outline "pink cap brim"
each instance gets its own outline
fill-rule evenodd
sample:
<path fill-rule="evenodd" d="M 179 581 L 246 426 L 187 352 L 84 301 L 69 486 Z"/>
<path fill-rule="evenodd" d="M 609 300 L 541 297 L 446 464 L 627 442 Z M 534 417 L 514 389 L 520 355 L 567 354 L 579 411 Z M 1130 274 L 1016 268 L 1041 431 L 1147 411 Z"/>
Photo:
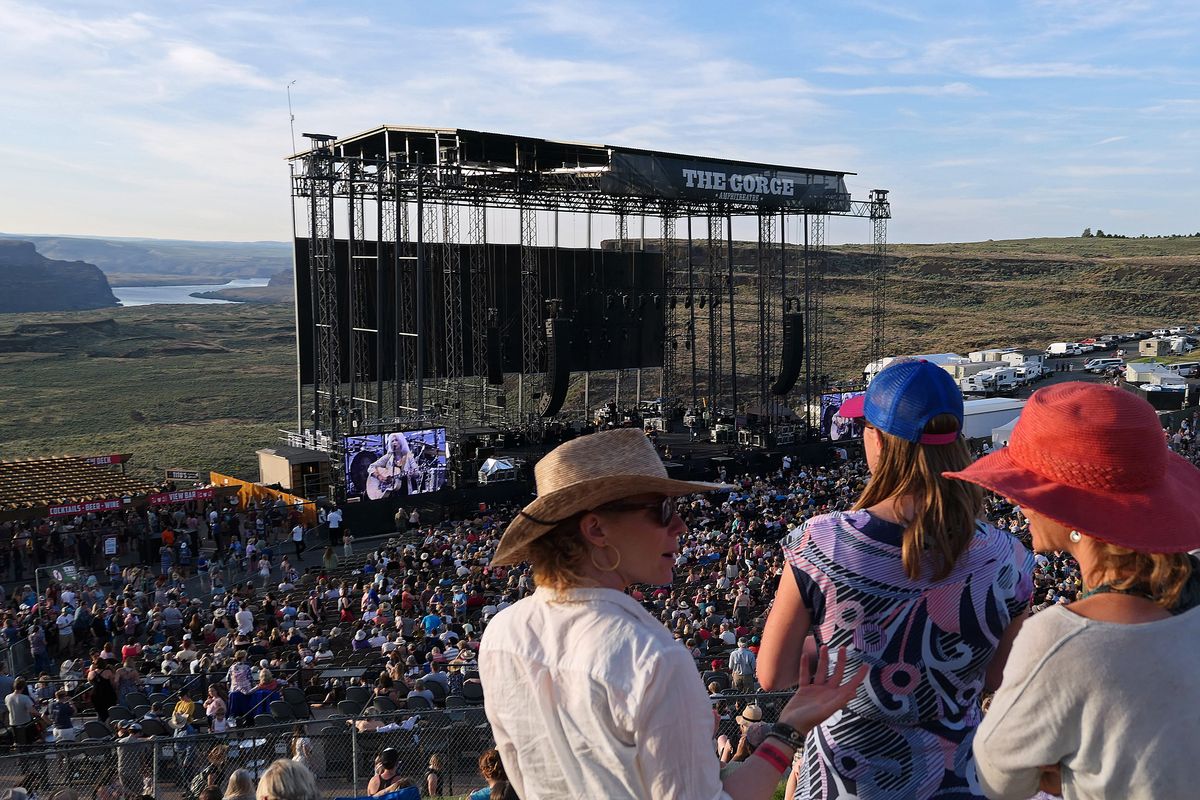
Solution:
<path fill-rule="evenodd" d="M 865 394 L 860 394 L 843 402 L 838 411 L 838 416 L 848 419 L 855 419 L 864 418 L 865 414 L 864 408 L 865 402 Z"/>
<path fill-rule="evenodd" d="M 923 433 L 919 441 L 920 444 L 935 445 L 942 445 L 951 444 L 958 440 L 960 433 L 956 431 L 947 433 Z"/>

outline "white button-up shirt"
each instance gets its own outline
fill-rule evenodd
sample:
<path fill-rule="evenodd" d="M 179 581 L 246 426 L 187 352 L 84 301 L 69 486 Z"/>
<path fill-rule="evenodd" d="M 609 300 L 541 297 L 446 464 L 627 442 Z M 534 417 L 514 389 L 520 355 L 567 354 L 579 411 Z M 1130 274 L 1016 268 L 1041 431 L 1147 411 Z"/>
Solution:
<path fill-rule="evenodd" d="M 714 723 L 710 702 L 694 662 L 687 650 L 633 599 L 618 590 L 585 587 L 560 593 L 540 587 L 533 595 L 496 614 L 483 635 L 479 660 L 487 713 L 507 775 L 522 800 L 561 800 L 565 798 L 618 798 L 668 800 L 728 800 L 719 778 L 719 765 L 712 743 Z"/>

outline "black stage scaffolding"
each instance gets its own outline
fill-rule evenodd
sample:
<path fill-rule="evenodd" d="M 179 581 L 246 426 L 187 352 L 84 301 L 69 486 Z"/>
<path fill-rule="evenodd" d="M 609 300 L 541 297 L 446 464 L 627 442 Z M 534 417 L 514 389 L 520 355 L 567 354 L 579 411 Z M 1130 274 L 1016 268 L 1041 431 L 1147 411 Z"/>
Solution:
<path fill-rule="evenodd" d="M 869 218 L 874 228 L 871 332 L 866 361 L 881 357 L 884 339 L 887 191 L 874 189 L 867 201 L 852 200 L 845 186 L 846 173 L 455 129 L 386 126 L 345 138 L 305 133 L 312 148 L 291 158 L 295 222 L 298 361 L 296 443 L 328 451 L 339 476 L 343 435 L 445 426 L 453 439 L 471 429 L 498 428 L 523 432 L 536 442 L 547 424 L 620 422 L 626 408 L 643 423 L 666 430 L 702 430 L 712 441 L 786 445 L 806 437 L 825 384 L 825 219 L 831 215 Z M 758 231 L 752 247 L 735 240 L 735 226 L 750 231 Z"/>

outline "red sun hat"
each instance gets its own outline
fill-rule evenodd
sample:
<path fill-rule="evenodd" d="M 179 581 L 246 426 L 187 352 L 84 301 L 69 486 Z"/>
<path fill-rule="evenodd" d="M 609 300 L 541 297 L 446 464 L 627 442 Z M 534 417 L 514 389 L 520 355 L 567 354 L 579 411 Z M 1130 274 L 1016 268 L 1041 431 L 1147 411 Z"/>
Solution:
<path fill-rule="evenodd" d="M 1019 504 L 1099 540 L 1145 553 L 1186 552 L 1200 547 L 1200 469 L 1170 451 L 1157 415 L 1147 402 L 1122 389 L 1106 385 L 1071 381 L 1037 390 L 1026 404 L 1012 433 L 1008 447 L 984 457 L 959 472 L 944 472 L 944 476 L 978 484 Z"/>

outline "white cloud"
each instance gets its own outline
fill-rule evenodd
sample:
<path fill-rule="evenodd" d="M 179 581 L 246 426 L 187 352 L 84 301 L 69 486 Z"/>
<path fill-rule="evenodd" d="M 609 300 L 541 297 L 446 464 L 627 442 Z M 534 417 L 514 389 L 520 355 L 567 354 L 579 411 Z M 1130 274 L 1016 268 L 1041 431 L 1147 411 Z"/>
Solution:
<path fill-rule="evenodd" d="M 169 75 L 188 81 L 192 86 L 215 85 L 227 85 L 258 89 L 268 89 L 277 88 L 276 83 L 261 76 L 253 68 L 221 56 L 206 48 L 190 43 L 177 43 L 169 46 L 166 52 L 163 65 Z"/>
<path fill-rule="evenodd" d="M 1174 168 L 1132 165 L 1088 164 L 1090 165 L 1071 165 L 1059 167 L 1050 170 L 1050 174 L 1079 178 L 1174 174 L 1178 174 L 1181 170 Z"/>

